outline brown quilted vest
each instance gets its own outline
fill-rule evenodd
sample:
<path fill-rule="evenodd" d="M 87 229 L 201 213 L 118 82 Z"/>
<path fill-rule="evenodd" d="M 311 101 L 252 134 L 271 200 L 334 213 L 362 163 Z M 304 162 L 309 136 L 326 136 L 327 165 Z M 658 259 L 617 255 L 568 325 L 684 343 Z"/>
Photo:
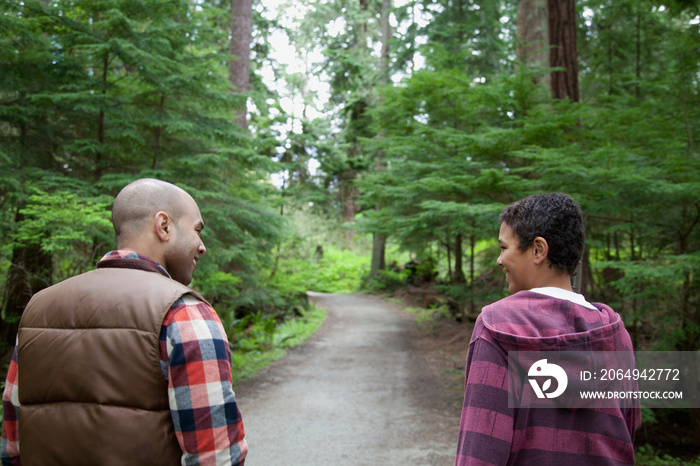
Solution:
<path fill-rule="evenodd" d="M 179 465 L 182 452 L 176 439 L 169 407 L 167 389 L 159 364 L 159 336 L 165 314 L 176 300 L 186 294 L 196 294 L 189 288 L 160 274 L 141 270 L 102 268 L 71 278 L 44 290 L 33 297 L 23 314 L 18 335 L 19 399 L 19 432 L 21 460 L 24 465 L 83 465 L 98 466 L 121 465 Z"/>

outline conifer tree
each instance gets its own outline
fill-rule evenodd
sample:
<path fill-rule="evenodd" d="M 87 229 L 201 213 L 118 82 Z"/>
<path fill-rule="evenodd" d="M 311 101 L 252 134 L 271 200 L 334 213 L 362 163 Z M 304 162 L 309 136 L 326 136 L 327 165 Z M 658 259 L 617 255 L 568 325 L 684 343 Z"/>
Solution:
<path fill-rule="evenodd" d="M 222 13 L 209 3 L 195 4 L 185 1 L 143 3 L 115 0 L 105 3 L 60 1 L 49 4 L 31 1 L 21 3 L 3 2 L 3 22 L 12 33 L 0 38 L 0 57 L 3 67 L 0 106 L 3 175 L 15 181 L 2 185 L 3 221 L 9 234 L 2 239 L 2 251 L 15 251 L 5 256 L 14 271 L 4 280 L 3 320 L 14 323 L 29 297 L 41 287 L 93 267 L 96 259 L 110 248 L 113 241 L 109 221 L 85 229 L 79 222 L 68 233 L 56 234 L 60 219 L 102 219 L 118 190 L 133 179 L 149 175 L 181 184 L 196 197 L 215 235 L 206 240 L 221 246 L 221 255 L 211 256 L 211 265 L 202 264 L 200 276 L 247 276 L 248 296 L 257 281 L 256 272 L 267 259 L 270 243 L 279 235 L 280 221 L 265 205 L 267 185 L 260 182 L 270 170 L 268 158 L 251 150 L 253 144 L 234 127 L 231 111 L 240 97 L 231 93 L 226 64 L 219 53 L 223 37 L 229 34 L 216 28 Z M 216 299 L 224 299 L 234 306 L 238 297 L 227 287 L 228 295 L 210 284 L 207 291 Z M 39 221 L 50 209 L 61 211 L 54 224 Z M 56 197 L 77 195 L 75 202 L 56 203 Z M 31 289 L 21 288 L 20 284 L 31 284 Z M 33 252 L 34 260 L 23 251 Z"/>
<path fill-rule="evenodd" d="M 250 71 L 250 50 L 252 26 L 252 0 L 231 0 L 231 31 L 229 69 L 230 79 L 237 93 L 245 94 L 249 91 Z M 247 110 L 244 106 L 239 112 L 236 118 L 236 122 L 243 130 L 247 130 Z"/>

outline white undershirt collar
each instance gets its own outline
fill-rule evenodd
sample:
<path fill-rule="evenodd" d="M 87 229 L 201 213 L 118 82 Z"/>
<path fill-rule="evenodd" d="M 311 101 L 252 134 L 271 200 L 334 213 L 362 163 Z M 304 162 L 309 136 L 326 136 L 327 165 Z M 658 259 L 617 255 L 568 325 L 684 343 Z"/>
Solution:
<path fill-rule="evenodd" d="M 534 288 L 529 291 L 549 296 L 554 298 L 567 300 L 576 304 L 578 304 L 593 310 L 598 310 L 597 308 L 588 302 L 582 294 L 556 287 L 540 287 L 538 288 Z"/>

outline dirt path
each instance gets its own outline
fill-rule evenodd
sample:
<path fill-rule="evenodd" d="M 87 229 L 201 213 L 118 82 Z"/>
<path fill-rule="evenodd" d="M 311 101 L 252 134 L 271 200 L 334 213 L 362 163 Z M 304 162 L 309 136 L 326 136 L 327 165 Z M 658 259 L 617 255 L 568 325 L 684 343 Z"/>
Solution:
<path fill-rule="evenodd" d="M 460 413 L 455 407 L 453 394 L 448 397 L 416 344 L 419 332 L 411 318 L 394 305 L 377 298 L 358 295 L 338 295 L 314 293 L 310 297 L 329 314 L 321 329 L 305 343 L 255 377 L 240 384 L 236 389 L 250 450 L 246 466 L 285 466 L 402 465 L 409 464 L 449 466 L 453 464 Z"/>

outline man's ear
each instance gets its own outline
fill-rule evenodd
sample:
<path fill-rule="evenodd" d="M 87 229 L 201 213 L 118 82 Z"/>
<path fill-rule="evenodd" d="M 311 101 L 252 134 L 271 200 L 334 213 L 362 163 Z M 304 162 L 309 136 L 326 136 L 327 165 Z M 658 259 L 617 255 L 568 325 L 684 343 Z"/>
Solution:
<path fill-rule="evenodd" d="M 533 241 L 533 245 L 534 263 L 538 265 L 542 263 L 543 261 L 547 259 L 548 253 L 548 244 L 546 240 L 542 237 L 537 236 Z"/>
<path fill-rule="evenodd" d="M 169 241 L 172 230 L 172 220 L 165 212 L 159 211 L 154 217 L 154 226 L 155 232 L 162 242 L 165 242 Z"/>

